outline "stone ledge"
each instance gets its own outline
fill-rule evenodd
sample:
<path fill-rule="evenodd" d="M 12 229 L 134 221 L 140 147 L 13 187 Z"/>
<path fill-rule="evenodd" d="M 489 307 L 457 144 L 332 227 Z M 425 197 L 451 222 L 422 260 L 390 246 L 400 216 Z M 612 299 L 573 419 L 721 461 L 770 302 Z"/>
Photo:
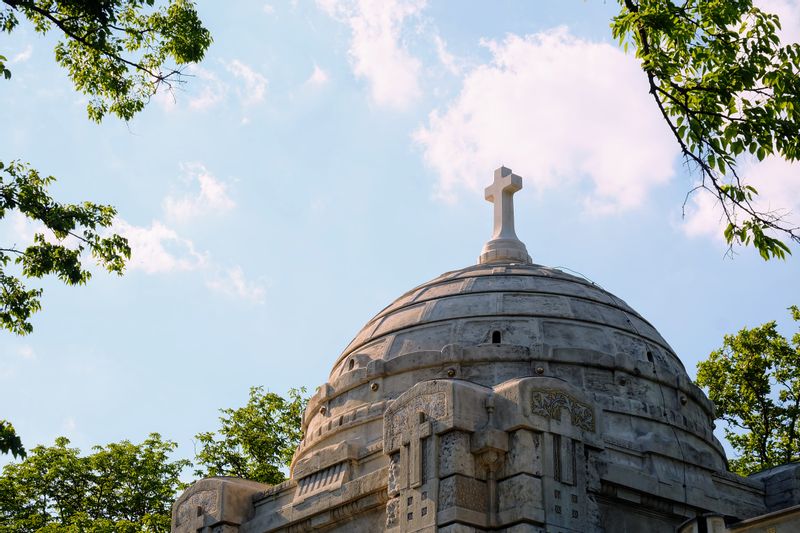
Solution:
<path fill-rule="evenodd" d="M 229 526 L 238 526 L 250 518 L 253 512 L 252 500 L 254 495 L 261 493 L 270 486 L 261 483 L 232 477 L 214 477 L 200 480 L 193 484 L 178 498 L 173 507 L 172 514 L 172 533 L 194 533 L 199 529 L 206 527 Z"/>

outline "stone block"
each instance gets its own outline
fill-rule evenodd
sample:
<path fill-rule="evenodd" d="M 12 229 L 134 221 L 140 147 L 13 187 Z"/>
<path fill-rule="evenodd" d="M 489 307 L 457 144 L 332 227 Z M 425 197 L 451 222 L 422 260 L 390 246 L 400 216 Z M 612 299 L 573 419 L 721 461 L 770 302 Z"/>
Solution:
<path fill-rule="evenodd" d="M 459 507 L 483 513 L 487 512 L 487 490 L 486 483 L 473 478 L 457 475 L 440 480 L 438 502 L 438 509 L 442 510 L 451 507 Z"/>
<path fill-rule="evenodd" d="M 527 474 L 520 474 L 497 482 L 497 498 L 498 520 L 500 524 L 505 524 L 523 521 L 545 522 L 545 513 L 541 479 Z"/>
<path fill-rule="evenodd" d="M 453 522 L 460 522 L 484 528 L 487 524 L 488 494 L 486 483 L 477 479 L 458 475 L 453 476 L 440 480 L 438 497 L 437 520 L 438 524 L 447 524 Z"/>
<path fill-rule="evenodd" d="M 457 431 L 453 431 L 441 435 L 439 441 L 439 476 L 443 478 L 455 474 L 459 474 L 470 477 L 474 477 L 475 473 L 474 458 L 470 452 L 470 437 L 468 433 Z"/>
<path fill-rule="evenodd" d="M 172 515 L 172 532 L 177 533 L 193 533 L 204 527 L 213 527 L 224 525 L 240 525 L 250 518 L 253 510 L 252 500 L 253 496 L 267 489 L 269 485 L 232 477 L 214 477 L 201 480 L 195 483 L 180 496 L 173 506 Z"/>
<path fill-rule="evenodd" d="M 541 433 L 522 429 L 509 433 L 509 449 L 506 460 L 503 477 L 507 477 L 513 475 L 521 473 L 525 473 L 536 476 L 541 476 L 542 472 L 542 448 Z"/>
<path fill-rule="evenodd" d="M 471 435 L 471 450 L 473 454 L 480 454 L 491 451 L 503 454 L 508 450 L 508 435 L 505 431 L 489 428 Z"/>

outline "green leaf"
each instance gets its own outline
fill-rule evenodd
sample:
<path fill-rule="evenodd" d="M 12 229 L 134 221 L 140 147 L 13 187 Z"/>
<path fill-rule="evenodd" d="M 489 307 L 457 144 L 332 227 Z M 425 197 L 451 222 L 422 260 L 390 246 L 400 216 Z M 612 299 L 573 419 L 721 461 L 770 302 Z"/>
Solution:
<path fill-rule="evenodd" d="M 756 225 L 769 230 L 770 237 L 741 226 L 725 236 L 729 243 L 746 246 L 753 245 L 760 254 L 772 258 L 785 255 L 785 246 L 778 246 L 775 234 L 800 244 L 800 234 L 791 222 L 776 217 L 773 210 L 760 211 L 758 206 L 745 205 L 750 197 L 738 188 L 723 190 L 724 185 L 741 181 L 736 171 L 737 157 L 746 150 L 760 160 L 776 153 L 790 162 L 800 159 L 800 104 L 797 100 L 800 84 L 800 45 L 780 46 L 779 19 L 752 6 L 752 2 L 675 2 L 671 0 L 652 0 L 632 2 L 619 0 L 620 10 L 612 21 L 612 35 L 621 42 L 636 42 L 637 56 L 647 77 L 650 93 L 657 102 L 657 107 L 673 132 L 684 156 L 699 173 L 698 179 L 724 203 L 724 213 L 736 227 L 736 219 L 752 218 Z"/>
<path fill-rule="evenodd" d="M 776 331 L 776 323 L 772 321 L 752 329 L 744 328 L 734 335 L 724 335 L 723 347 L 712 352 L 707 359 L 698 363 L 697 384 L 705 388 L 715 407 L 715 415 L 727 424 L 726 438 L 739 456 L 729 464 L 732 470 L 742 475 L 748 475 L 757 471 L 800 459 L 800 440 L 797 435 L 800 412 L 795 406 L 792 395 L 800 390 L 800 332 L 790 342 Z M 789 309 L 796 320 L 800 320 L 800 310 L 795 305 Z M 740 428 L 732 432 L 731 427 Z"/>
<path fill-rule="evenodd" d="M 281 483 L 285 478 L 282 468 L 289 466 L 296 448 L 302 437 L 301 427 L 302 417 L 307 401 L 303 396 L 305 389 L 290 389 L 287 399 L 275 393 L 264 392 L 262 387 L 251 387 L 248 405 L 235 409 L 222 409 L 220 419 L 221 426 L 218 432 L 205 432 L 194 436 L 201 447 L 196 453 L 197 475 L 206 477 L 222 475 L 240 477 L 272 484 Z"/>
<path fill-rule="evenodd" d="M 13 161 L 9 163 L 0 162 L 0 219 L 12 210 L 42 224 L 48 233 L 38 233 L 28 245 L 9 249 L 0 256 L 0 326 L 16 334 L 26 334 L 32 331 L 31 315 L 41 308 L 41 288 L 28 289 L 21 278 L 10 274 L 3 269 L 12 260 L 21 267 L 22 277 L 37 278 L 52 275 L 69 285 L 85 284 L 91 277 L 91 273 L 85 265 L 85 252 L 89 252 L 98 264 L 110 271 L 121 274 L 130 255 L 130 248 L 125 238 L 115 234 L 102 235 L 100 231 L 110 227 L 116 212 L 112 207 L 88 202 L 81 204 L 66 204 L 57 202 L 49 195 L 48 187 L 56 180 L 51 176 L 44 177 L 24 163 Z M 76 241 L 68 245 L 67 237 Z"/>

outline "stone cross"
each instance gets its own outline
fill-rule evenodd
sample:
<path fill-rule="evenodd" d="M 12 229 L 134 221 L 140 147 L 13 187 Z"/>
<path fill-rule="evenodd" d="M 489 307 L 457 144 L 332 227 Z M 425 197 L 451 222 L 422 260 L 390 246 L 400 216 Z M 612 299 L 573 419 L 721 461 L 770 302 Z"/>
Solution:
<path fill-rule="evenodd" d="M 417 414 L 419 420 L 418 424 L 412 424 L 410 431 L 404 435 L 404 445 L 401 449 L 401 469 L 407 473 L 407 485 L 404 483 L 402 488 L 408 487 L 415 488 L 420 486 L 426 480 L 426 473 L 422 465 L 427 462 L 423 456 L 425 452 L 422 448 L 422 441 L 432 434 L 430 421 L 426 420 L 425 414 L 421 412 Z"/>
<path fill-rule="evenodd" d="M 433 465 L 435 454 L 431 458 L 431 453 L 434 449 L 429 440 L 433 435 L 431 422 L 423 412 L 419 411 L 415 417 L 409 417 L 409 427 L 404 428 L 403 443 L 400 449 L 400 470 L 401 474 L 400 507 L 399 519 L 404 526 L 400 531 L 418 531 L 423 530 L 423 526 L 429 526 L 435 523 L 435 508 L 437 480 L 436 475 L 428 471 Z"/>
<path fill-rule="evenodd" d="M 485 189 L 485 199 L 494 203 L 494 230 L 492 239 L 517 239 L 514 228 L 514 217 L 513 194 L 522 189 L 522 180 L 520 176 L 513 174 L 511 170 L 502 166 L 494 172 L 494 183 Z"/>
<path fill-rule="evenodd" d="M 494 204 L 494 227 L 492 239 L 486 243 L 479 258 L 479 263 L 508 262 L 531 263 L 531 259 L 524 244 L 517 238 L 514 227 L 513 194 L 522 189 L 522 178 L 512 173 L 511 169 L 502 166 L 494 172 L 494 183 L 485 189 L 485 198 Z"/>

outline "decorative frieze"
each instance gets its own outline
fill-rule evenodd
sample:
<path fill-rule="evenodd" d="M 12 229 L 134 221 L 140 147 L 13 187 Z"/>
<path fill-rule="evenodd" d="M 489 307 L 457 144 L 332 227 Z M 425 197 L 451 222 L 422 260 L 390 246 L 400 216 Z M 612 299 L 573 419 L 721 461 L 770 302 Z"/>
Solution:
<path fill-rule="evenodd" d="M 573 426 L 592 432 L 596 430 L 594 413 L 591 406 L 578 400 L 572 396 L 560 390 L 536 390 L 532 392 L 531 403 L 531 410 L 532 414 L 556 420 L 560 420 L 561 416 L 561 410 L 564 409 L 570 414 L 570 419 Z"/>

